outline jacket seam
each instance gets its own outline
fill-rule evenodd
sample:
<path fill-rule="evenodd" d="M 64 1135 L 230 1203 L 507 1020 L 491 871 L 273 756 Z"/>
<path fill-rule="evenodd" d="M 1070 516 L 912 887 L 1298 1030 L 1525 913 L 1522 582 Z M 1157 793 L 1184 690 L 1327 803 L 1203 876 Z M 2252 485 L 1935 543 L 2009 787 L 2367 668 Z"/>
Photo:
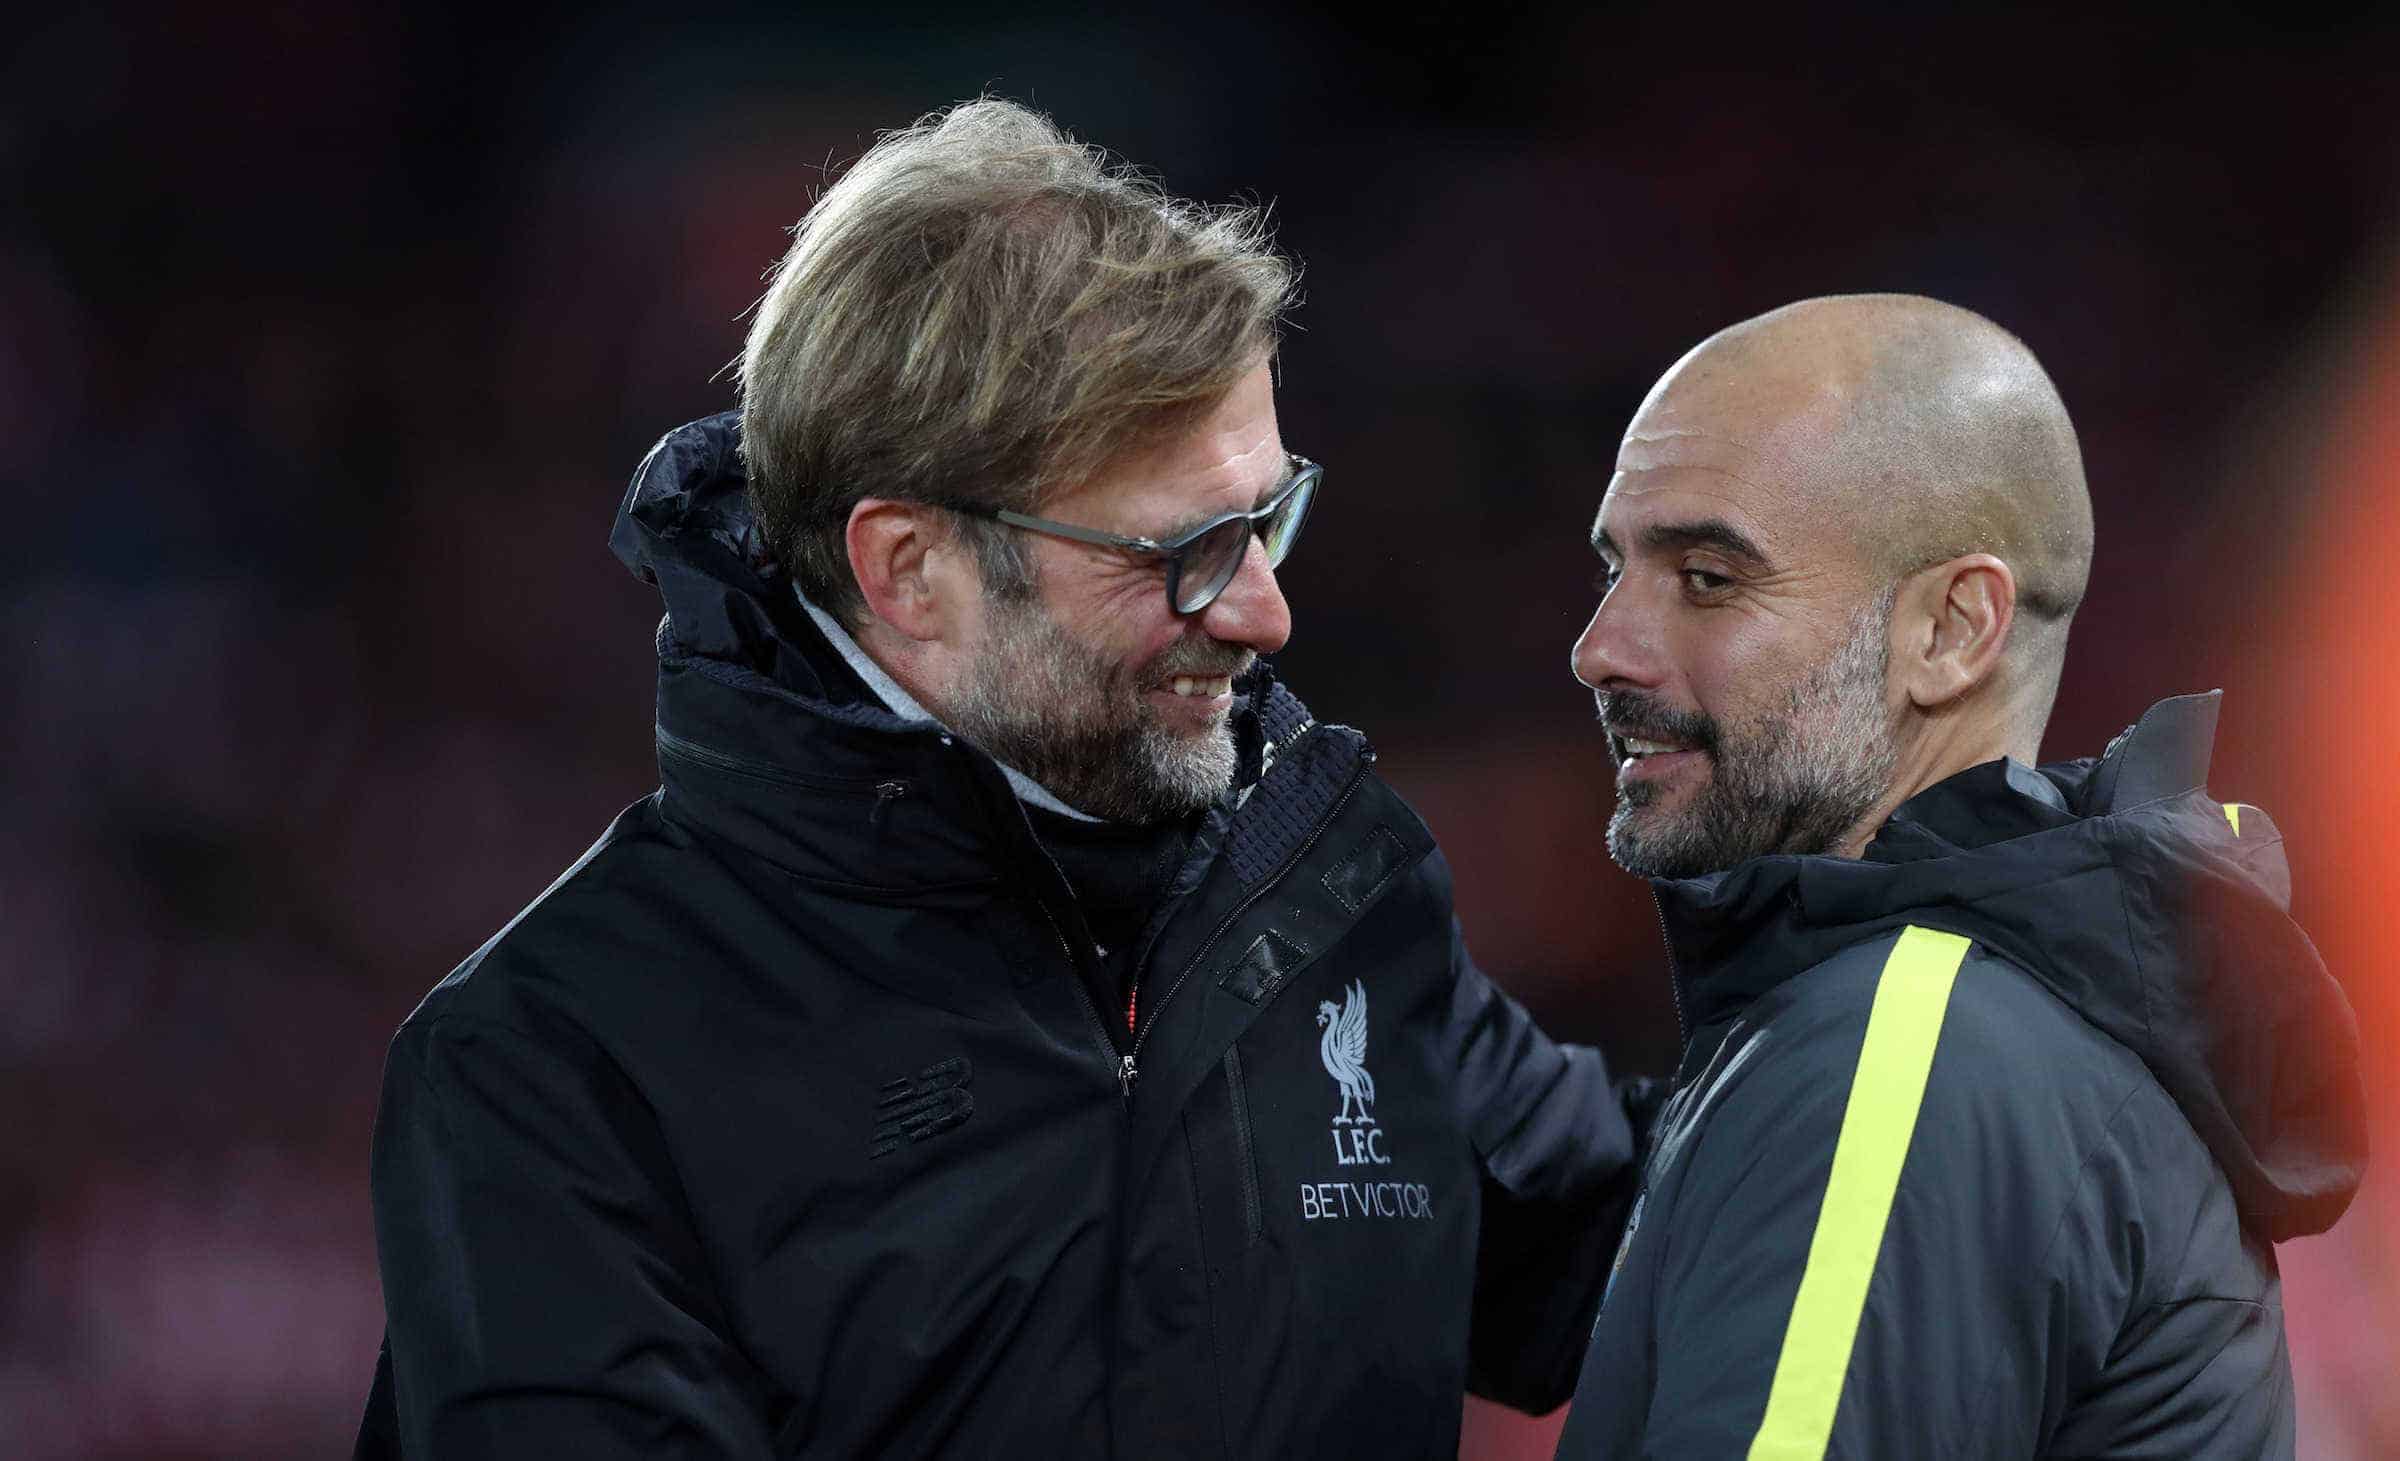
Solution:
<path fill-rule="evenodd" d="M 2196 1299 L 2173 1302 L 2144 1313 L 2157 1312 L 2161 1313 L 2199 1303 L 2224 1303 L 2257 1310 L 2264 1321 L 2271 1321 L 2276 1313 L 2263 1303 L 2238 1299 Z M 2196 1388 L 2215 1366 L 2225 1359 L 2233 1346 L 2220 1343 L 2200 1367 L 2185 1380 L 2182 1388 L 2187 1391 Z M 2285 1351 L 2286 1337 L 2278 1333 L 2278 1351 Z M 2284 1360 L 2288 1366 L 2288 1352 Z"/>
<path fill-rule="evenodd" d="M 2124 927 L 2127 954 L 2135 973 L 2135 990 L 2139 1003 L 2144 1049 L 2152 1048 L 2156 1040 L 2151 1005 L 2151 979 L 2144 961 L 2130 903 L 2132 889 L 2131 881 L 2120 873 L 2116 880 L 2118 892 L 2117 905 Z"/>
<path fill-rule="evenodd" d="M 2083 1154 L 2075 1185 L 2061 1204 L 2050 1233 L 2033 1266 L 2035 1272 L 2048 1276 L 2060 1240 L 2074 1211 L 2082 1200 L 2089 1186 L 2093 1170 L 2101 1154 L 2100 1143 L 2096 1139 Z M 1969 1436 L 1986 1433 L 1988 1428 L 1983 1424 L 2000 1390 L 1997 1359 L 1988 1370 L 1982 1399 L 1973 1413 L 1974 1423 L 1960 1433 Z M 2140 1079 L 2131 1082 L 2102 1125 L 2102 1133 L 2111 1132 L 2140 1090 Z M 2049 1436 L 2037 1437 L 2039 1444 L 2047 1445 Z M 2126 1320 L 2119 1318 L 2118 1332 L 2122 1332 Z"/>
<path fill-rule="evenodd" d="M 1222 1455 L 1231 1456 L 1230 1414 L 1226 1399 L 1224 1377 L 1226 1365 L 1219 1311 L 1222 1267 L 1206 1249 L 1207 1224 L 1202 1209 L 1201 1189 L 1202 1181 L 1197 1146 L 1192 1135 L 1189 1111 L 1180 1123 L 1189 1167 L 1193 1229 L 1201 1244 L 1203 1290 L 1206 1296 L 1212 1385 Z"/>
<path fill-rule="evenodd" d="M 2204 1204 L 2195 1204 L 2184 1233 L 2182 1246 L 2178 1253 L 2174 1281 L 2179 1283 L 2190 1265 L 2205 1212 Z M 2184 1115 L 2179 1107 L 2175 1107 L 2174 1112 L 2189 1127 L 2189 1117 Z M 2211 1169 L 2222 1176 L 2222 1166 L 2214 1162 L 2212 1153 Z"/>
<path fill-rule="evenodd" d="M 2263 1300 L 2230 1295 L 2202 1294 L 2162 1302 L 2140 1310 L 2135 1317 L 2147 1317 L 2167 1314 L 2181 1309 L 2203 1305 L 2218 1304 L 2234 1305 L 2257 1309 L 2260 1313 L 2270 1315 L 2278 1311 Z"/>

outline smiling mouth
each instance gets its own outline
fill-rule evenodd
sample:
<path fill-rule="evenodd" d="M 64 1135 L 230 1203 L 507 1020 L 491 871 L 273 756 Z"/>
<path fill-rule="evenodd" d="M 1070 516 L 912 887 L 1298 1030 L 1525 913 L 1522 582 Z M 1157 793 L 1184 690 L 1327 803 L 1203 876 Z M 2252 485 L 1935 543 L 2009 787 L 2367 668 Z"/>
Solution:
<path fill-rule="evenodd" d="M 1627 737 L 1622 743 L 1626 756 L 1639 757 L 1688 750 L 1694 748 L 1672 743 Z"/>
<path fill-rule="evenodd" d="M 1233 675 L 1206 676 L 1175 675 L 1159 687 L 1178 697 L 1210 699 L 1231 694 Z"/>
<path fill-rule="evenodd" d="M 1694 752 L 1700 748 L 1692 745 L 1628 735 L 1610 731 L 1606 735 L 1620 775 L 1634 773 L 1652 759 Z"/>

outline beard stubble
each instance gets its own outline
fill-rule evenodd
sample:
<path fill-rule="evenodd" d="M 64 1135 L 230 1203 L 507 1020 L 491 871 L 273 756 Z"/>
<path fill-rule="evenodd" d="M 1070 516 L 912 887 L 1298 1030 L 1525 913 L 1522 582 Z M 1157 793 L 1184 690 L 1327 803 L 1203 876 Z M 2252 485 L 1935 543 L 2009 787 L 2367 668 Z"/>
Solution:
<path fill-rule="evenodd" d="M 1888 789 L 1898 756 L 1884 700 L 1892 595 L 1862 612 L 1848 640 L 1786 695 L 1783 707 L 1733 724 L 1669 708 L 1640 691 L 1610 691 L 1600 697 L 1601 716 L 1618 733 L 1691 745 L 1706 753 L 1708 781 L 1680 811 L 1658 807 L 1656 785 L 1621 781 L 1607 836 L 1612 857 L 1629 871 L 1651 878 L 1687 878 L 1721 870 L 1768 853 L 1822 854 L 1840 845 Z"/>
<path fill-rule="evenodd" d="M 1210 804 L 1230 788 L 1237 764 L 1229 714 L 1198 735 L 1168 727 L 1145 701 L 1145 688 L 1173 675 L 1241 675 L 1256 658 L 1250 651 L 1210 639 L 1186 637 L 1143 664 L 1127 665 L 1081 643 L 1050 617 L 1036 593 L 990 597 L 989 641 L 947 717 L 954 731 L 1080 810 L 1103 819 L 1148 825 L 1187 815 Z"/>

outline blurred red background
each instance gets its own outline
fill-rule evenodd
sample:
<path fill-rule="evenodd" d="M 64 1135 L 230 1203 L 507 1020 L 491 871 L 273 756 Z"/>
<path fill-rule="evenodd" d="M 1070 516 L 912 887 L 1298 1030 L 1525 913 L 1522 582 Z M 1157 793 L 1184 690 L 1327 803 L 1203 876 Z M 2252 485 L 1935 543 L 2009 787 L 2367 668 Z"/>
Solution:
<path fill-rule="evenodd" d="M 2361 1012 L 2380 1151 L 2393 1150 L 2399 797 L 2400 631 L 2384 592 L 2400 509 L 2400 115 L 2390 22 L 2307 23 L 2190 6 L 2170 25 L 1970 7 L 1769 8 L 1385 6 L 1362 18 L 1238 6 L 1156 20 L 1045 6 L 862 13 L 696 0 L 663 19 L 617 5 L 75 9 L 17 34 L 0 66 L 0 461 L 8 673 L 0 678 L 0 1124 L 0 1433 L 26 1458 L 317 1457 L 347 1446 L 381 1326 L 364 1169 L 384 1040 L 419 996 L 648 788 L 652 598 L 602 546 L 625 475 L 658 432 L 725 404 L 742 311 L 824 170 L 917 113 L 988 87 L 1032 101 L 1195 196 L 1271 199 L 1310 295 L 1283 360 L 1284 435 L 1330 470 L 1308 546 L 1282 573 L 1299 628 L 1282 667 L 1320 715 L 1363 725 L 1447 844 L 1477 955 L 1555 1031 L 1662 1070 L 1675 1040 L 1648 894 L 1604 857 L 1610 775 L 1564 661 L 1591 603 L 1585 532 L 1625 421 L 1655 375 L 1710 330 L 1798 296 L 1850 289 L 1915 289 L 1980 309 L 2023 335 L 2052 368 L 2084 434 L 2101 535 L 2049 754 L 2089 754 L 2161 694 L 2227 688 L 2215 790 L 2271 808 L 2289 836 L 2300 910 Z M 2400 1455 L 2400 1196 L 2380 1168 L 2340 1228 L 2283 1250 L 2305 1457 Z M 1475 1457 L 1546 1456 L 1554 1426 L 1472 1407 L 1463 1450 Z"/>

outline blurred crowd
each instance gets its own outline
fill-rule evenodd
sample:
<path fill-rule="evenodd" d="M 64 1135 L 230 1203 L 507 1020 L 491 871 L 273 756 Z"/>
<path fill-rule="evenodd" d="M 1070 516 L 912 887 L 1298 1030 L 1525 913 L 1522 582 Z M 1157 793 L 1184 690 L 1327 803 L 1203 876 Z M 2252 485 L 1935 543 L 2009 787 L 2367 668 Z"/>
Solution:
<path fill-rule="evenodd" d="M 1557 1031 L 1657 1071 L 1676 1042 L 1647 891 L 1604 861 L 1610 778 L 1565 654 L 1592 603 L 1586 532 L 1623 425 L 1653 377 L 1710 330 L 1799 296 L 1872 287 L 1928 292 L 1983 311 L 2024 336 L 2051 367 L 2084 433 L 2100 546 L 2049 752 L 2087 755 L 2160 694 L 2229 683 L 2226 747 L 2246 801 L 2390 771 L 2310 759 L 2260 636 L 2312 574 L 2379 572 L 2372 542 L 2341 564 L 2307 552 L 2325 435 L 2390 405 L 2339 396 L 2359 340 L 2389 333 L 2400 152 L 2390 25 L 2278 25 L 2198 6 L 2165 28 L 2009 10 L 1715 11 L 1386 6 L 1364 18 L 1232 8 L 1154 24 L 1045 8 L 868 14 L 702 1 L 663 19 L 602 7 L 170 6 L 54 12 L 0 50 L 0 472 L 11 530 L 0 537 L 0 731 L 0 1449 L 19 1457 L 319 1456 L 347 1445 L 381 1328 L 364 1170 L 384 1040 L 417 999 L 653 784 L 648 719 L 656 602 L 603 547 L 626 473 L 659 432 L 729 403 L 740 316 L 814 187 L 883 128 L 986 87 L 1033 102 L 1196 197 L 1269 199 L 1308 293 L 1281 363 L 1284 437 L 1329 468 L 1318 521 L 1283 575 L 1298 626 L 1283 671 L 1322 716 L 1364 726 L 1447 844 L 1479 957 Z M 2381 1173 L 2344 1229 L 2287 1254 L 2307 1456 L 2400 1455 L 2393 1369 L 2400 1212 Z M 2289 819 L 2306 910 L 2381 848 L 2308 845 Z M 1548 1455 L 1540 1429 L 1475 1412 L 1469 1454 Z M 2387 970 L 2338 967 L 2368 1009 Z M 2388 1112 L 2389 1046 L 2370 1046 L 2369 1077 Z"/>

